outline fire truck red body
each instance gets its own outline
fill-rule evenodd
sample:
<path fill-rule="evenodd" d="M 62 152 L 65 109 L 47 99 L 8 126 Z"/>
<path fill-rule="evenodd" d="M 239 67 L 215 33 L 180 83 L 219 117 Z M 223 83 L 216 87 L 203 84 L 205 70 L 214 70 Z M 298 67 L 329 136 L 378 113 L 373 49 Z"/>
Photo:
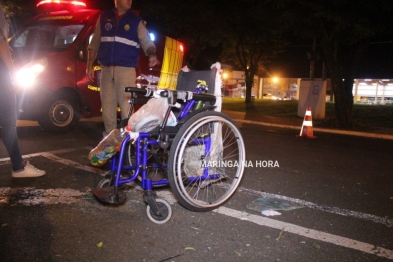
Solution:
<path fill-rule="evenodd" d="M 101 106 L 99 90 L 100 68 L 96 63 L 95 70 L 95 82 L 91 82 L 86 76 L 87 47 L 94 33 L 96 22 L 101 12 L 100 10 L 86 9 L 84 3 L 75 1 L 46 0 L 41 2 L 36 6 L 42 9 L 42 13 L 34 18 L 11 38 L 10 45 L 13 51 L 12 55 L 19 70 L 16 85 L 23 90 L 18 96 L 19 108 L 19 119 L 28 120 L 37 120 L 43 129 L 53 132 L 63 132 L 72 129 L 78 122 L 81 117 L 87 118 L 101 115 Z M 176 77 L 183 64 L 183 45 L 178 41 L 155 33 L 155 41 L 158 58 L 161 62 L 160 68 L 148 68 L 148 58 L 142 53 L 140 57 L 137 70 L 138 80 L 142 74 L 159 81 L 156 85 L 160 88 L 168 88 L 173 89 L 176 84 Z"/>

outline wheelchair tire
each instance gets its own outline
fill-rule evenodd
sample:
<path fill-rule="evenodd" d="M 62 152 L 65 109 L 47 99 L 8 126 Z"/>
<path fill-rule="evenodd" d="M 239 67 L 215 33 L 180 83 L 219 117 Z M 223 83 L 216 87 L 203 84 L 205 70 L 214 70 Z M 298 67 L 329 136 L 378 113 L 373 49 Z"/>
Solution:
<path fill-rule="evenodd" d="M 179 203 L 189 210 L 199 212 L 208 211 L 216 208 L 225 203 L 233 194 L 239 185 L 243 176 L 245 160 L 245 149 L 243 139 L 239 130 L 231 118 L 219 112 L 211 111 L 206 111 L 196 115 L 190 119 L 181 127 L 172 144 L 168 162 L 168 178 L 170 186 Z"/>
<path fill-rule="evenodd" d="M 160 215 L 156 215 L 150 207 L 148 204 L 146 210 L 148 218 L 153 222 L 157 224 L 163 224 L 167 222 L 171 218 L 172 214 L 172 209 L 169 203 L 166 201 L 162 199 L 156 199 L 157 204 L 160 209 L 160 211 L 163 213 Z"/>
<path fill-rule="evenodd" d="M 101 180 L 100 180 L 98 184 L 97 183 L 97 188 L 103 188 L 113 186 L 113 182 L 112 179 L 105 178 Z"/>

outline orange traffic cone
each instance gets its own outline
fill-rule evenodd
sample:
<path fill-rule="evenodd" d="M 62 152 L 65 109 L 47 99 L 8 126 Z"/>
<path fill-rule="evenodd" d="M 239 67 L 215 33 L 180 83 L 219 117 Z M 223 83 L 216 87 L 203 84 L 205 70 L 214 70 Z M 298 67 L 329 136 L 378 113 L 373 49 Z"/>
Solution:
<path fill-rule="evenodd" d="M 307 107 L 303 123 L 301 128 L 300 135 L 296 136 L 298 137 L 311 138 L 317 138 L 314 136 L 313 135 L 312 118 L 311 107 Z"/>

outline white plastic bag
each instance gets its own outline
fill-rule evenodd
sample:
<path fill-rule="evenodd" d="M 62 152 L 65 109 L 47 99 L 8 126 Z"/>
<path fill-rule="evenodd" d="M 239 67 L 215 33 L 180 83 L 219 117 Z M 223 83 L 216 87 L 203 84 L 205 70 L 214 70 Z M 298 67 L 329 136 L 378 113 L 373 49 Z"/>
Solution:
<path fill-rule="evenodd" d="M 163 122 L 168 106 L 167 98 L 163 98 L 159 97 L 160 98 L 152 98 L 129 118 L 128 124 L 132 129 L 132 131 L 137 132 L 148 132 L 152 130 Z"/>

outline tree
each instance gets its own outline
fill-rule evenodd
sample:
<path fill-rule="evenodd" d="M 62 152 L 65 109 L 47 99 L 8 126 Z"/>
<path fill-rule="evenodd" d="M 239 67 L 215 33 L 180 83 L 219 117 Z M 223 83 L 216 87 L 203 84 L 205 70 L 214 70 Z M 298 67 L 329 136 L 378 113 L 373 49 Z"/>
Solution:
<path fill-rule="evenodd" d="M 194 68 L 199 54 L 203 50 L 208 46 L 217 46 L 220 41 L 217 34 L 219 22 L 217 14 L 214 13 L 214 9 L 211 2 L 207 0 L 203 1 L 185 0 L 180 1 L 174 0 L 169 0 L 165 1 L 159 0 L 145 0 L 141 5 L 141 14 L 148 22 L 149 28 L 157 28 L 161 33 L 174 38 L 179 39 L 184 42 L 189 49 L 187 51 L 187 62 L 190 68 Z"/>
<path fill-rule="evenodd" d="M 285 44 L 284 38 L 282 33 L 280 15 L 276 9 L 271 8 L 272 6 L 268 5 L 269 1 L 253 0 L 245 0 L 235 2 L 230 5 L 219 5 L 226 7 L 221 10 L 223 17 L 222 31 L 223 49 L 222 57 L 224 61 L 230 62 L 245 72 L 246 88 L 246 97 L 245 102 L 248 106 L 252 106 L 251 94 L 254 76 L 261 73 L 265 65 L 280 52 Z"/>
<path fill-rule="evenodd" d="M 1 4 L 4 10 L 6 17 L 10 22 L 11 30 L 11 34 L 17 31 L 18 28 L 29 20 L 36 15 L 36 10 L 35 5 L 37 4 L 33 1 L 17 0 L 1 0 Z"/>
<path fill-rule="evenodd" d="M 196 1 L 192 0 L 186 0 L 182 1 L 170 0 L 164 2 L 159 0 L 146 0 L 142 8 L 144 14 L 148 19 L 150 25 L 159 27 L 161 32 L 184 41 L 188 47 L 188 64 L 192 69 L 202 50 L 209 46 L 218 46 L 222 47 L 221 61 L 225 63 L 232 63 L 234 67 L 245 72 L 246 84 L 246 104 L 252 105 L 251 94 L 254 76 L 260 72 L 265 64 L 280 51 L 283 44 L 281 30 L 276 29 L 280 26 L 279 14 L 266 5 L 267 0 L 245 0 L 228 3 L 222 0 L 213 1 L 205 0 Z"/>
<path fill-rule="evenodd" d="M 352 127 L 352 119 L 353 97 L 352 93 L 353 83 L 366 48 L 371 40 L 378 36 L 380 30 L 386 27 L 387 23 L 383 19 L 387 18 L 392 6 L 389 1 L 382 0 L 377 2 L 369 0 L 358 1 L 352 0 L 316 0 L 312 1 L 304 0 L 277 0 L 274 4 L 283 11 L 283 16 L 288 23 L 287 25 L 296 35 L 311 39 L 317 39 L 323 59 L 328 72 L 328 76 L 331 80 L 335 101 L 335 110 L 336 116 L 335 123 L 337 127 Z"/>

